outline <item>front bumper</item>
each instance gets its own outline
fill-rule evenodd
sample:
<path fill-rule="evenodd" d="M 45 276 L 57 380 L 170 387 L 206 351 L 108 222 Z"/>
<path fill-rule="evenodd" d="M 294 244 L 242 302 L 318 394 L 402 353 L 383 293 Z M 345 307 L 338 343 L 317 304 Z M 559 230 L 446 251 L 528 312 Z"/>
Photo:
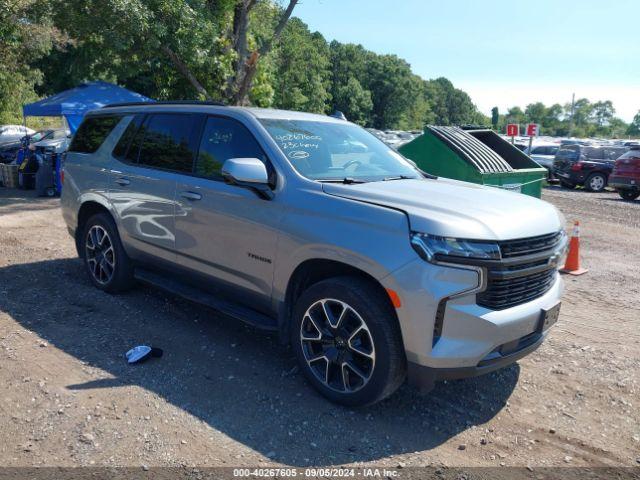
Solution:
<path fill-rule="evenodd" d="M 543 342 L 548 332 L 541 333 L 535 332 L 534 333 L 519 340 L 518 343 L 519 347 L 510 353 L 491 356 L 480 362 L 475 366 L 451 368 L 435 368 L 422 365 L 412 362 L 408 362 L 408 380 L 410 384 L 419 388 L 421 392 L 427 392 L 433 389 L 437 381 L 459 379 L 475 377 L 489 373 L 512 364 L 536 350 Z"/>
<path fill-rule="evenodd" d="M 514 362 L 536 349 L 543 341 L 546 335 L 538 331 L 542 310 L 554 306 L 561 297 L 563 286 L 560 276 L 556 272 L 553 284 L 543 295 L 528 302 L 501 310 L 492 310 L 478 305 L 476 295 L 482 280 L 478 272 L 470 269 L 430 264 L 421 260 L 415 260 L 382 280 L 383 285 L 396 291 L 400 295 L 402 306 L 396 310 L 400 324 L 409 368 L 410 382 L 429 386 L 435 381 L 447 378 L 459 378 L 484 374 Z M 436 331 L 438 340 L 434 342 L 434 330 L 438 313 L 442 317 L 441 331 Z M 496 350 L 508 345 L 509 350 L 496 356 Z M 443 306 L 441 299 L 448 299 Z"/>

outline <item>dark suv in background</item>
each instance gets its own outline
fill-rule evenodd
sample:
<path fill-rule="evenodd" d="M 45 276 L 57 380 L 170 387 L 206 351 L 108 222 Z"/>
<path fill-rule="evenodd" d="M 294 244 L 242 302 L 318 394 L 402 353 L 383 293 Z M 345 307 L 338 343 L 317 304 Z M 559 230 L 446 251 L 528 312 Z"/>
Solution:
<path fill-rule="evenodd" d="M 573 189 L 577 186 L 583 186 L 588 190 L 594 192 L 601 192 L 607 186 L 609 177 L 613 169 L 616 159 L 628 151 L 628 147 L 594 146 L 574 144 L 570 145 L 563 145 L 556 154 L 553 165 L 553 173 L 559 180 L 562 186 Z"/>

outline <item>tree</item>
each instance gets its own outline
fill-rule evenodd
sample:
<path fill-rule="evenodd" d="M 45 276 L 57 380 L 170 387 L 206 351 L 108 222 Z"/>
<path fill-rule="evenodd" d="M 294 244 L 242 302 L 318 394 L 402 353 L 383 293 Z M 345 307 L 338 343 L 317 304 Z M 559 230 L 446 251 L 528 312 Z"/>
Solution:
<path fill-rule="evenodd" d="M 346 84 L 337 86 L 333 100 L 333 104 L 335 109 L 343 112 L 348 120 L 364 126 L 368 124 L 373 106 L 371 92 L 363 88 L 359 81 L 354 77 L 350 77 Z"/>
<path fill-rule="evenodd" d="M 615 110 L 611 101 L 607 100 L 608 101 L 599 101 L 593 104 L 592 108 L 594 117 L 598 126 L 602 127 L 608 124 L 610 120 L 614 118 Z"/>
<path fill-rule="evenodd" d="M 457 125 L 474 123 L 478 120 L 477 109 L 466 92 L 455 88 L 448 79 L 442 77 L 434 80 L 429 80 L 427 88 L 429 97 L 432 102 L 431 109 L 435 117 L 436 123 L 440 125 Z"/>
<path fill-rule="evenodd" d="M 640 136 L 640 110 L 635 116 L 632 122 L 629 126 L 626 132 L 628 134 L 626 135 L 635 136 Z"/>
<path fill-rule="evenodd" d="M 571 104 L 566 104 L 565 107 L 566 116 L 569 120 L 573 120 L 573 122 L 576 127 L 580 127 L 584 126 L 589 123 L 590 118 L 591 119 L 593 111 L 593 106 L 588 99 L 583 98 L 576 101 L 573 108 L 573 116 L 571 113 Z"/>
<path fill-rule="evenodd" d="M 398 125 L 403 117 L 403 113 L 409 108 L 417 93 L 411 70 L 408 63 L 394 55 L 369 55 L 366 66 L 367 70 L 365 87 L 371 92 L 373 105 L 372 114 L 372 123 L 375 128 L 386 129 Z"/>
<path fill-rule="evenodd" d="M 235 55 L 233 74 L 228 78 L 228 95 L 231 99 L 233 104 L 242 105 L 247 103 L 250 89 L 257 71 L 258 60 L 268 54 L 279 39 L 296 5 L 299 0 L 290 0 L 287 6 L 282 13 L 271 35 L 263 39 L 261 45 L 250 50 L 248 39 L 249 15 L 258 0 L 238 0 L 235 6 L 233 20 L 233 32 L 231 38 Z M 215 6 L 216 1 L 209 4 Z"/>
<path fill-rule="evenodd" d="M 19 123 L 21 115 L 21 106 L 37 98 L 34 89 L 42 79 L 42 73 L 31 65 L 36 61 L 44 56 L 57 44 L 63 44 L 65 40 L 64 36 L 53 26 L 50 20 L 50 12 L 46 2 L 38 0 L 0 0 L 0 123 Z"/>
<path fill-rule="evenodd" d="M 280 108 L 321 113 L 325 113 L 330 103 L 331 95 L 329 91 L 331 87 L 330 76 L 330 61 L 329 46 L 320 33 L 311 33 L 306 25 L 300 20 L 295 18 L 290 21 L 282 35 L 279 47 L 275 53 L 274 66 L 276 74 L 273 79 L 273 86 L 275 91 L 274 100 L 276 105 Z"/>
<path fill-rule="evenodd" d="M 515 107 L 510 108 L 505 116 L 505 122 L 508 124 L 514 123 L 517 124 L 522 124 L 526 122 L 525 114 L 520 107 L 515 106 Z"/>
<path fill-rule="evenodd" d="M 258 70 L 259 59 L 268 55 L 280 37 L 298 0 L 290 0 L 285 9 L 278 9 L 268 0 L 212 0 L 195 2 L 190 0 L 132 0 L 125 2 L 118 0 L 56 0 L 53 9 L 56 13 L 57 24 L 65 26 L 71 36 L 78 40 L 80 49 L 89 54 L 83 57 L 88 59 L 85 70 L 95 70 L 103 77 L 111 75 L 121 77 L 148 70 L 163 83 L 167 83 L 193 97 L 186 88 L 177 86 L 184 81 L 202 99 L 226 99 L 235 104 L 246 104 Z M 264 6 L 278 12 L 276 17 L 261 18 L 257 23 L 268 28 L 258 29 L 261 35 L 252 37 L 249 27 L 255 9 Z"/>
<path fill-rule="evenodd" d="M 545 105 L 541 102 L 538 102 L 527 105 L 524 112 L 528 122 L 533 123 L 539 124 L 543 124 L 546 116 L 546 109 Z"/>
<path fill-rule="evenodd" d="M 499 110 L 497 106 L 496 106 L 492 108 L 491 113 L 492 114 L 491 119 L 491 123 L 494 130 L 498 130 L 498 126 L 500 117 Z"/>

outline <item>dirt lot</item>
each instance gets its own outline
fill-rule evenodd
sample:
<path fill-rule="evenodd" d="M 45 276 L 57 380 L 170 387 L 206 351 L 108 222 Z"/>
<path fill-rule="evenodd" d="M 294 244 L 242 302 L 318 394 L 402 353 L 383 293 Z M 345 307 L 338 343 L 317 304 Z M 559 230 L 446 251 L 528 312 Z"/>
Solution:
<path fill-rule="evenodd" d="M 640 202 L 623 202 L 613 193 L 593 194 L 549 188 L 543 196 L 562 211 L 568 220 L 582 220 L 582 253 L 589 275 L 567 278 L 561 319 L 548 340 L 536 353 L 509 368 L 477 379 L 440 384 L 430 396 L 421 397 L 407 385 L 387 401 L 367 409 L 349 410 L 328 403 L 313 392 L 295 366 L 293 356 L 275 339 L 202 307 L 143 286 L 125 295 L 111 296 L 94 289 L 85 276 L 60 215 L 58 200 L 36 198 L 21 191 L 0 189 L 0 386 L 0 465 L 7 466 L 222 466 L 307 465 L 446 466 L 631 466 L 640 464 Z M 165 357 L 132 367 L 123 362 L 123 353 L 131 346 L 145 342 L 164 348 Z"/>

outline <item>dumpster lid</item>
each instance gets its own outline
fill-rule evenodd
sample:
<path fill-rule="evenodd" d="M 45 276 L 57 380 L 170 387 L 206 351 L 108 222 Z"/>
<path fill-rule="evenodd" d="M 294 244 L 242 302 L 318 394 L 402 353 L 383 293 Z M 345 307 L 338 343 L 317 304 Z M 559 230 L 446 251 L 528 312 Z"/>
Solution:
<path fill-rule="evenodd" d="M 439 139 L 455 152 L 462 158 L 474 166 L 481 173 L 499 173 L 512 172 L 515 170 L 503 158 L 494 151 L 479 140 L 464 130 L 458 127 L 434 126 L 427 126 L 426 130 Z"/>

